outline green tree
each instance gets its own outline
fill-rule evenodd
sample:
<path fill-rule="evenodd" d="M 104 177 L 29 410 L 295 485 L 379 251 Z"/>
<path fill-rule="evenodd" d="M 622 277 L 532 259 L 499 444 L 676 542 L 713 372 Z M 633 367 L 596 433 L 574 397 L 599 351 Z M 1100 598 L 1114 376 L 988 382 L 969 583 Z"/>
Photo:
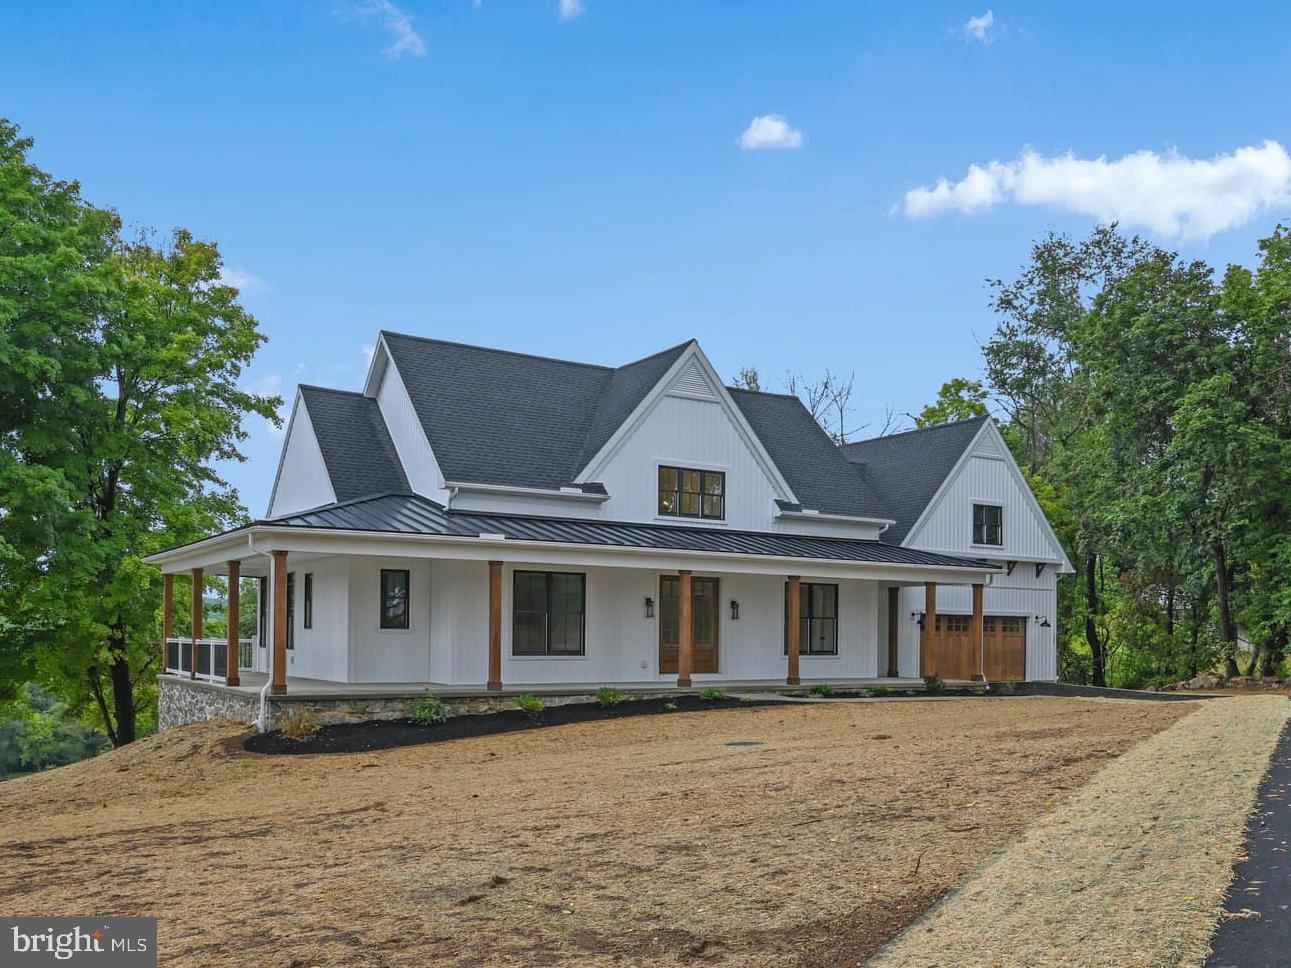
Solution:
<path fill-rule="evenodd" d="M 954 378 L 941 386 L 936 401 L 924 407 L 918 415 L 911 415 L 917 428 L 922 428 L 984 416 L 988 413 L 987 401 L 988 393 L 981 381 Z"/>
<path fill-rule="evenodd" d="M 63 186 L 36 172 L 25 158 L 30 145 L 5 128 L 4 181 L 32 185 L 29 194 L 61 192 L 65 220 L 74 226 L 91 221 L 100 231 L 67 259 L 83 267 L 94 285 L 82 282 L 33 306 L 28 277 L 0 277 L 0 306 L 4 306 L 2 347 L 20 343 L 28 377 L 13 390 L 35 402 L 14 415 L 0 458 L 0 505 L 10 510 L 0 521 L 7 614 L 16 634 L 25 672 L 53 685 L 73 710 L 95 709 L 114 746 L 135 739 L 139 711 L 152 705 L 151 679 L 156 672 L 160 576 L 141 561 L 148 554 L 237 523 L 244 518 L 236 493 L 213 469 L 214 460 L 239 460 L 243 418 L 253 413 L 274 421 L 280 400 L 239 389 L 241 372 L 263 340 L 254 318 L 238 304 L 236 289 L 220 283 L 221 260 L 217 248 L 178 229 L 162 247 L 146 239 L 122 242 L 115 218 L 81 204 L 73 186 Z M 28 207 L 5 204 L 4 219 L 17 235 L 29 231 Z"/>

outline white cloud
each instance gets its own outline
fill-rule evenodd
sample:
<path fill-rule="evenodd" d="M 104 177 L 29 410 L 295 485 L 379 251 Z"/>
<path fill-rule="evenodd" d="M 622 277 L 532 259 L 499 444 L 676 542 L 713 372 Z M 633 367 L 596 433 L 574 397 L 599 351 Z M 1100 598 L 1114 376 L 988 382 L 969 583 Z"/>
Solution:
<path fill-rule="evenodd" d="M 258 287 L 263 283 L 259 278 L 242 268 L 225 265 L 221 269 L 217 280 L 220 285 L 232 287 L 244 292 Z"/>
<path fill-rule="evenodd" d="M 911 218 L 926 218 L 953 212 L 975 214 L 1008 202 L 1020 205 L 1046 206 L 1150 231 L 1166 238 L 1203 239 L 1241 225 L 1269 206 L 1291 204 L 1291 157 L 1280 143 L 1269 140 L 1258 146 L 1246 146 L 1210 159 L 1190 159 L 1173 151 L 1163 154 L 1142 150 L 1111 162 L 1104 156 L 1085 160 L 1070 154 L 1048 158 L 1028 149 L 1017 160 L 970 166 L 964 178 L 955 183 L 942 178 L 933 186 L 908 190 L 898 208 Z"/>
<path fill-rule="evenodd" d="M 558 0 L 558 10 L 557 8 L 558 19 L 562 22 L 568 22 L 582 15 L 585 11 L 585 5 L 583 0 Z"/>
<path fill-rule="evenodd" d="M 755 116 L 739 137 L 738 144 L 744 150 L 777 149 L 795 149 L 801 147 L 803 140 L 802 132 L 791 127 L 786 118 L 780 115 Z"/>
<path fill-rule="evenodd" d="M 342 12 L 365 20 L 375 18 L 393 37 L 393 42 L 382 51 L 393 59 L 399 59 L 406 55 L 420 57 L 426 54 L 426 42 L 413 26 L 411 15 L 388 0 L 362 0 L 342 6 Z"/>
<path fill-rule="evenodd" d="M 989 45 L 993 39 L 990 32 L 994 24 L 994 17 L 993 10 L 988 9 L 985 13 L 977 16 L 971 16 L 965 23 L 962 29 L 965 36 L 970 39 L 983 44 Z"/>

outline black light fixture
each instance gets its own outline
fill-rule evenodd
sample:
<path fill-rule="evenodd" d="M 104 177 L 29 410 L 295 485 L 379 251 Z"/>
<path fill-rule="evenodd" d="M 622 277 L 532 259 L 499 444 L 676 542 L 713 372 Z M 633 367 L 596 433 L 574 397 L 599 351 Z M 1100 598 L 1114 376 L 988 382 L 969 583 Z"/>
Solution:
<path fill-rule="evenodd" d="M 1037 620 L 1040 628 L 1050 628 L 1051 624 L 1046 616 L 1037 616 Z"/>
<path fill-rule="evenodd" d="M 922 629 L 924 626 L 925 613 L 922 611 L 912 611 L 911 615 L 911 619 L 916 622 L 918 626 Z"/>
<path fill-rule="evenodd" d="M 730 602 L 730 611 L 732 620 L 739 620 L 739 602 L 733 599 Z"/>
<path fill-rule="evenodd" d="M 654 614 L 654 601 L 652 597 L 646 596 L 644 602 L 644 608 L 645 618 L 653 618 Z"/>

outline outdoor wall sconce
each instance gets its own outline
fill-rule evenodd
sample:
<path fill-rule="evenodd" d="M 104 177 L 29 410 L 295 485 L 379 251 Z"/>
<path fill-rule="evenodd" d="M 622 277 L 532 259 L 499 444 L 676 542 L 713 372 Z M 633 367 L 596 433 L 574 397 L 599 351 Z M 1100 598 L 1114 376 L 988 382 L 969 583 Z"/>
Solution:
<path fill-rule="evenodd" d="M 911 619 L 916 622 L 918 626 L 922 629 L 924 626 L 925 613 L 922 611 L 912 611 L 911 615 Z"/>
<path fill-rule="evenodd" d="M 644 602 L 644 609 L 645 619 L 653 618 L 654 614 L 654 601 L 652 597 L 646 596 Z"/>
<path fill-rule="evenodd" d="M 730 611 L 732 620 L 739 620 L 739 602 L 733 599 L 730 602 Z"/>
<path fill-rule="evenodd" d="M 1036 619 L 1039 624 L 1039 628 L 1050 628 L 1051 624 L 1046 616 L 1036 616 Z"/>

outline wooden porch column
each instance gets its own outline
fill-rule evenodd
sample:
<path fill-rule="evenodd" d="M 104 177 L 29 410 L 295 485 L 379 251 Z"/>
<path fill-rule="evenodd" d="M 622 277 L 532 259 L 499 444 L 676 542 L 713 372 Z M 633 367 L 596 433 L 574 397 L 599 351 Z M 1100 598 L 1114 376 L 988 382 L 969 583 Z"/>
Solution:
<path fill-rule="evenodd" d="M 690 687 L 692 683 L 693 653 L 693 613 L 692 590 L 692 571 L 682 569 L 679 573 L 678 602 L 678 673 L 677 683 L 678 687 Z"/>
<path fill-rule="evenodd" d="M 231 560 L 227 563 L 228 573 L 227 621 L 226 672 L 226 684 L 230 686 L 240 685 L 239 672 L 240 605 L 240 561 Z"/>
<path fill-rule="evenodd" d="M 939 669 L 929 667 L 936 664 L 927 662 L 929 656 L 938 656 L 936 582 L 927 582 L 925 586 L 926 596 L 924 620 L 921 648 L 921 675 L 928 675 L 939 674 Z"/>
<path fill-rule="evenodd" d="M 273 554 L 273 598 L 274 608 L 273 621 L 272 674 L 270 691 L 274 696 L 287 694 L 286 671 L 287 623 L 287 551 L 275 550 Z"/>
<path fill-rule="evenodd" d="M 973 651 L 973 667 L 979 671 L 975 678 L 985 679 L 984 652 L 984 625 L 983 596 L 984 586 L 980 583 L 973 583 L 972 588 L 972 613 L 970 635 Z"/>
<path fill-rule="evenodd" d="M 191 645 L 190 679 L 196 679 L 196 669 L 198 658 L 198 649 L 197 642 L 202 636 L 204 606 L 203 593 L 203 569 L 195 567 L 192 571 Z"/>
<path fill-rule="evenodd" d="M 173 575 L 168 573 L 163 575 L 163 616 L 162 647 L 163 659 L 161 667 L 164 674 L 168 664 L 168 640 L 173 637 L 174 607 L 173 582 Z"/>
<path fill-rule="evenodd" d="M 488 675 L 487 690 L 492 691 L 502 691 L 502 653 L 501 649 L 502 627 L 502 561 L 489 561 L 489 629 L 488 652 Z"/>
<path fill-rule="evenodd" d="M 787 669 L 786 684 L 792 686 L 800 685 L 801 626 L 800 622 L 801 612 L 801 589 L 799 576 L 788 576 L 787 613 Z"/>

